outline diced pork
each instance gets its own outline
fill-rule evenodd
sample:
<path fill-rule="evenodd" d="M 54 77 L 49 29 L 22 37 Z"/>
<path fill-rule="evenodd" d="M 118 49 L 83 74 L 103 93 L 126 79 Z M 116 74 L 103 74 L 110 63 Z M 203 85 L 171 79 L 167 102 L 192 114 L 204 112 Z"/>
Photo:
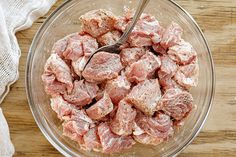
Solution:
<path fill-rule="evenodd" d="M 95 119 L 93 120 L 98 120 L 107 115 L 113 110 L 113 104 L 108 94 L 105 92 L 103 96 L 103 98 L 102 98 L 89 108 L 86 111 L 90 118 Z"/>
<path fill-rule="evenodd" d="M 94 37 L 97 37 L 108 32 L 109 31 L 114 29 L 114 25 L 117 19 L 117 17 L 111 12 L 106 10 L 100 9 L 98 10 L 93 10 L 88 12 L 80 17 L 80 20 L 82 24 L 82 30 L 88 33 Z"/>
<path fill-rule="evenodd" d="M 193 98 L 191 94 L 186 91 L 183 91 L 179 89 L 168 89 L 162 97 L 157 108 L 163 110 L 166 114 L 172 117 L 177 120 L 180 120 L 186 117 L 193 107 Z"/>
<path fill-rule="evenodd" d="M 165 50 L 160 44 L 155 44 L 153 45 L 152 46 L 153 50 L 159 54 L 167 54 L 166 48 Z"/>
<path fill-rule="evenodd" d="M 67 48 L 68 38 L 70 37 L 65 37 L 57 41 L 56 42 L 53 46 L 52 51 L 52 53 L 55 53 L 62 58 L 63 58 L 63 53 L 66 49 Z"/>
<path fill-rule="evenodd" d="M 167 52 L 170 58 L 180 65 L 185 65 L 190 63 L 195 60 L 197 55 L 196 52 L 190 43 L 183 41 L 182 42 L 169 48 L 168 52 Z"/>
<path fill-rule="evenodd" d="M 180 66 L 177 72 L 174 77 L 174 78 L 178 84 L 185 88 L 186 89 L 191 89 L 189 88 L 197 86 L 198 80 L 199 69 L 198 64 L 188 64 L 190 65 Z"/>
<path fill-rule="evenodd" d="M 153 115 L 153 114 L 156 110 L 157 102 L 158 104 L 160 97 L 161 99 L 161 92 L 159 84 L 158 79 L 152 79 L 150 80 L 146 80 L 133 87 L 133 88 L 129 94 L 127 95 L 126 100 L 135 106 L 135 107 L 143 112 L 148 115 Z"/>
<path fill-rule="evenodd" d="M 111 99 L 114 104 L 117 105 L 120 101 L 121 100 L 130 92 L 131 86 L 130 82 L 129 82 L 125 76 L 121 75 L 118 76 L 118 77 L 112 80 L 107 81 L 105 89 L 106 93 L 107 92 Z"/>
<path fill-rule="evenodd" d="M 159 145 L 162 141 L 163 143 L 163 138 L 155 137 L 150 135 L 146 133 L 144 133 L 140 135 L 133 135 L 133 138 L 138 142 L 143 144 L 154 145 L 154 146 Z"/>
<path fill-rule="evenodd" d="M 158 71 L 159 82 L 164 92 L 169 89 L 175 88 L 182 89 L 182 87 L 170 76 L 172 75 L 168 75 L 160 71 Z"/>
<path fill-rule="evenodd" d="M 143 81 L 148 78 L 151 78 L 153 74 L 154 74 L 158 67 L 159 68 L 161 64 L 160 58 L 156 56 L 151 52 L 147 52 L 146 54 L 141 57 L 141 59 L 136 62 L 134 62 L 129 68 L 128 66 L 125 73 L 127 77 L 130 82 L 135 82 L 137 83 Z"/>
<path fill-rule="evenodd" d="M 121 59 L 121 61 L 124 66 L 128 66 L 137 61 L 143 56 L 146 52 L 144 48 L 125 48 L 123 49 L 122 49 L 120 53 Z"/>
<path fill-rule="evenodd" d="M 61 97 L 63 96 L 56 96 L 58 97 L 54 97 L 50 99 L 51 103 L 51 105 L 50 103 L 52 109 L 57 113 L 57 117 L 62 120 L 67 120 L 71 118 L 72 112 L 74 108 L 75 110 L 75 107 L 67 102 Z"/>
<path fill-rule="evenodd" d="M 170 59 L 167 55 L 164 55 L 160 57 L 161 61 L 161 66 L 159 71 L 167 75 L 170 75 L 170 77 L 174 76 L 174 75 L 176 72 L 178 68 L 178 67 L 175 62 Z"/>
<path fill-rule="evenodd" d="M 121 36 L 121 33 L 119 31 L 115 30 L 108 32 L 105 34 L 97 38 L 98 41 L 102 46 L 107 45 L 111 45 L 116 43 Z"/>
<path fill-rule="evenodd" d="M 97 127 L 94 127 L 90 129 L 89 130 L 83 137 L 84 145 L 86 149 L 87 150 L 91 151 L 92 150 L 97 151 L 101 151 L 101 145 L 99 137 L 97 133 L 98 133 L 97 131 Z"/>
<path fill-rule="evenodd" d="M 120 101 L 119 106 L 118 104 L 118 109 L 116 113 L 115 117 L 111 123 L 111 129 L 115 134 L 120 135 L 128 135 L 132 134 L 132 133 L 134 126 L 134 122 L 136 115 L 136 110 L 132 108 L 132 106 L 126 102 L 124 101 Z"/>
<path fill-rule="evenodd" d="M 162 47 L 166 49 L 175 45 L 179 43 L 180 42 L 181 42 L 182 37 L 181 37 L 183 33 L 183 29 L 177 24 L 178 23 L 172 22 L 167 28 L 164 32 L 162 39 L 160 44 L 161 44 Z"/>
<path fill-rule="evenodd" d="M 73 86 L 71 73 L 70 69 L 66 63 L 56 54 L 51 54 L 51 55 L 46 62 L 44 69 L 44 72 L 48 74 L 53 74 L 56 78 L 56 80 L 60 82 L 65 84 L 68 92 L 70 92 L 72 90 Z M 44 80 L 45 82 L 45 77 Z"/>
<path fill-rule="evenodd" d="M 78 35 L 68 39 L 68 44 L 66 49 L 63 53 L 64 58 L 67 59 L 74 61 L 77 61 L 80 57 L 84 56 L 88 56 L 87 57 L 93 54 L 98 48 L 98 44 L 95 38 L 94 38 L 87 34 L 83 34 L 83 35 L 78 34 Z"/>
<path fill-rule="evenodd" d="M 82 57 L 81 57 L 77 60 L 76 61 L 72 61 L 71 65 L 72 65 L 74 72 L 79 76 L 83 75 L 82 74 L 82 70 L 83 72 L 84 67 L 86 64 L 89 58 L 84 56 Z"/>
<path fill-rule="evenodd" d="M 95 92 L 96 94 L 98 90 L 98 88 L 96 84 L 85 82 L 84 80 L 76 81 L 78 80 L 74 81 L 74 87 L 71 93 L 69 94 L 64 94 L 64 96 L 63 96 L 65 100 L 77 106 L 81 107 L 86 105 L 92 102 L 92 99 L 96 96 Z"/>
<path fill-rule="evenodd" d="M 131 148 L 135 143 L 131 136 L 120 136 L 115 134 L 111 131 L 109 126 L 108 123 L 101 123 L 98 127 L 98 133 L 102 146 L 103 152 L 106 153 L 112 153 L 119 152 L 123 150 Z"/>
<path fill-rule="evenodd" d="M 96 54 L 95 54 L 86 67 L 82 74 L 85 79 L 90 82 L 102 82 L 104 81 L 113 79 L 117 77 L 119 73 L 122 69 L 123 68 L 120 60 L 120 56 L 117 54 L 113 54 L 106 52 L 100 52 Z"/>

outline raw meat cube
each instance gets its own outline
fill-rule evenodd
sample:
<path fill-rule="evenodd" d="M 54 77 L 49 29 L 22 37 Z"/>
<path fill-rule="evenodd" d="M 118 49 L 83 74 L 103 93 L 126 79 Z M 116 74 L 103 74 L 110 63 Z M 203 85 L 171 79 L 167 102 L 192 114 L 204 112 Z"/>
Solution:
<path fill-rule="evenodd" d="M 114 44 L 118 41 L 121 36 L 121 33 L 119 31 L 115 30 L 108 32 L 105 34 L 97 38 L 98 42 L 103 46 L 106 45 L 110 45 Z"/>
<path fill-rule="evenodd" d="M 123 150 L 131 148 L 135 143 L 131 136 L 120 136 L 115 134 L 111 131 L 109 126 L 108 123 L 101 123 L 98 127 L 98 133 L 102 146 L 103 152 L 106 153 L 112 153 L 119 152 Z"/>
<path fill-rule="evenodd" d="M 132 32 L 129 37 L 128 41 L 130 45 L 130 46 L 135 47 L 141 47 L 148 46 L 152 46 L 152 42 L 151 37 L 144 32 L 142 31 L 138 31 L 140 32 Z"/>
<path fill-rule="evenodd" d="M 114 24 L 114 28 L 120 31 L 124 32 L 127 26 L 130 22 L 131 20 L 126 18 L 122 16 L 118 17 L 118 18 Z"/>
<path fill-rule="evenodd" d="M 86 67 L 82 74 L 85 79 L 90 82 L 102 82 L 104 81 L 113 79 L 117 77 L 119 73 L 122 69 L 123 68 L 120 60 L 120 56 L 117 54 L 113 54 L 106 52 L 103 51 L 96 54 L 95 54 Z"/>
<path fill-rule="evenodd" d="M 190 63 L 195 60 L 197 55 L 196 52 L 190 43 L 183 41 L 182 42 L 174 46 L 170 47 L 168 51 L 167 52 L 170 58 L 176 62 L 177 63 L 181 65 L 185 65 Z"/>
<path fill-rule="evenodd" d="M 137 61 L 143 56 L 146 52 L 144 48 L 125 48 L 123 49 L 122 49 L 120 53 L 121 59 L 121 61 L 124 66 L 128 66 Z"/>
<path fill-rule="evenodd" d="M 166 49 L 173 46 L 177 44 L 182 41 L 180 40 L 182 39 L 181 37 L 183 33 L 183 29 L 177 24 L 178 23 L 172 22 L 167 28 L 164 32 L 162 39 L 160 44 L 161 44 L 162 47 Z"/>
<path fill-rule="evenodd" d="M 85 82 L 84 80 L 76 81 L 78 80 L 74 81 L 74 87 L 71 93 L 69 94 L 64 94 L 64 96 L 63 96 L 65 100 L 77 106 L 81 107 L 86 105 L 92 102 L 92 99 L 95 97 L 98 90 L 98 86 L 96 84 Z"/>
<path fill-rule="evenodd" d="M 72 115 L 70 119 L 71 120 L 66 121 L 62 124 L 63 128 L 63 135 L 69 137 L 73 140 L 77 141 L 80 145 L 81 144 L 83 143 L 83 139 L 82 137 L 89 129 L 91 124 L 92 126 L 93 122 L 87 115 L 84 110 L 74 110 L 72 111 Z"/>
<path fill-rule="evenodd" d="M 137 125 L 144 131 L 151 136 L 160 138 L 164 139 L 168 137 L 169 134 L 168 133 L 169 130 L 172 129 L 172 122 L 169 116 L 165 114 L 161 113 L 156 113 L 158 114 L 153 117 L 147 116 L 143 114 L 140 112 L 138 112 L 138 113 L 135 120 Z"/>
<path fill-rule="evenodd" d="M 81 57 L 77 60 L 76 61 L 72 61 L 71 64 L 75 73 L 79 76 L 83 75 L 82 74 L 82 70 L 83 72 L 84 67 L 86 64 L 89 58 L 84 56 L 82 57 Z"/>
<path fill-rule="evenodd" d="M 120 101 L 121 100 L 130 92 L 131 86 L 130 82 L 129 82 L 125 76 L 121 75 L 118 76 L 118 77 L 112 80 L 107 81 L 106 85 L 105 90 L 108 94 L 110 97 L 112 101 L 115 105 L 119 105 L 118 104 Z"/>
<path fill-rule="evenodd" d="M 109 31 L 114 29 L 114 23 L 116 22 L 117 18 L 112 12 L 106 10 L 100 9 L 98 10 L 93 10 L 88 12 L 80 17 L 80 20 L 82 24 L 82 30 L 88 33 L 94 37 L 97 37 L 108 32 Z"/>
<path fill-rule="evenodd" d="M 138 126 L 136 122 L 134 122 L 133 133 L 133 135 L 140 135 L 145 133 L 145 131 L 143 130 Z M 136 115 L 137 115 L 137 114 L 136 113 Z"/>
<path fill-rule="evenodd" d="M 132 134 L 132 131 L 134 127 L 134 122 L 136 115 L 136 110 L 132 108 L 132 106 L 126 102 L 124 101 L 120 101 L 119 106 L 118 104 L 118 109 L 116 113 L 115 117 L 111 123 L 111 128 L 112 132 L 113 132 L 118 135 L 128 135 Z"/>
<path fill-rule="evenodd" d="M 158 104 L 160 97 L 161 99 L 161 92 L 159 84 L 158 79 L 153 79 L 149 80 L 146 80 L 133 87 L 133 88 L 130 93 L 129 93 L 125 99 L 130 103 L 134 105 L 135 107 L 143 112 L 148 115 L 153 115 L 153 114 L 156 110 L 157 102 Z"/>
<path fill-rule="evenodd" d="M 170 76 L 172 75 L 167 75 L 163 73 L 160 71 L 158 71 L 159 82 L 163 90 L 165 91 L 169 89 L 176 88 L 182 89 L 182 87 Z"/>
<path fill-rule="evenodd" d="M 196 87 L 198 82 L 198 78 L 199 70 L 198 64 L 188 64 L 190 65 L 180 66 L 177 72 L 174 77 L 174 78 L 178 84 L 185 88 L 186 89 L 190 89 L 192 87 Z"/>
<path fill-rule="evenodd" d="M 83 137 L 84 143 L 86 150 L 92 151 L 91 150 L 97 151 L 101 151 L 101 145 L 99 137 L 97 133 L 97 127 L 94 127 L 90 129 Z"/>
<path fill-rule="evenodd" d="M 60 94 L 65 94 L 67 91 L 66 92 L 67 88 L 66 84 L 60 82 L 56 80 L 56 78 L 54 74 L 46 73 L 45 72 L 42 76 L 42 80 L 44 84 L 44 88 L 46 93 L 52 96 L 56 96 Z"/>
<path fill-rule="evenodd" d="M 172 117 L 177 120 L 181 120 L 186 117 L 193 107 L 193 98 L 191 94 L 186 91 L 183 91 L 177 88 L 177 89 L 168 89 L 162 97 L 157 108 L 163 110 L 166 114 Z"/>
<path fill-rule="evenodd" d="M 166 48 L 165 50 L 160 44 L 153 44 L 152 47 L 154 51 L 160 54 L 167 54 Z"/>
<path fill-rule="evenodd" d="M 50 99 L 51 103 L 51 105 L 50 103 L 52 109 L 57 113 L 57 117 L 61 120 L 67 120 L 71 118 L 72 110 L 76 108 L 75 107 L 67 102 L 62 98 L 63 97 L 59 95 L 56 97 L 54 97 Z"/>
<path fill-rule="evenodd" d="M 176 72 L 178 67 L 175 62 L 171 60 L 168 56 L 169 55 L 164 55 L 160 57 L 161 61 L 161 66 L 159 71 L 164 74 L 169 75 L 170 75 L 170 77 L 174 76 L 174 75 Z"/>
<path fill-rule="evenodd" d="M 56 53 L 59 57 L 60 55 L 60 59 L 61 58 L 65 57 L 63 56 L 63 52 L 66 50 L 68 41 L 68 37 L 65 37 L 57 41 L 56 42 L 53 46 L 52 51 L 52 53 Z"/>
<path fill-rule="evenodd" d="M 143 81 L 148 78 L 151 78 L 153 74 L 154 74 L 158 67 L 159 68 L 161 64 L 160 58 L 156 56 L 151 52 L 147 52 L 146 54 L 141 57 L 141 59 L 136 62 L 132 64 L 131 65 L 131 66 L 126 68 L 126 73 L 125 71 L 126 76 L 130 82 L 135 82 L 137 83 Z"/>
<path fill-rule="evenodd" d="M 66 49 L 63 53 L 64 58 L 67 59 L 74 61 L 77 61 L 80 57 L 85 56 L 87 57 L 93 54 L 98 48 L 98 44 L 95 38 L 94 38 L 87 34 L 78 34 L 77 36 L 73 36 L 73 38 L 69 38 L 68 40 L 68 44 Z"/>
<path fill-rule="evenodd" d="M 70 92 L 72 90 L 73 86 L 71 73 L 70 69 L 66 63 L 56 54 L 51 54 L 51 55 L 46 62 L 44 69 L 44 71 L 45 73 L 54 74 L 57 80 L 58 81 L 62 83 L 66 84 L 67 91 Z"/>
<path fill-rule="evenodd" d="M 159 145 L 162 141 L 163 143 L 163 138 L 155 137 L 150 135 L 146 133 L 144 133 L 140 135 L 133 135 L 133 138 L 138 142 L 143 144 L 154 145 L 154 146 Z"/>
<path fill-rule="evenodd" d="M 102 98 L 89 108 L 86 111 L 89 117 L 95 120 L 98 120 L 107 115 L 113 110 L 113 104 L 108 94 L 105 92 L 103 96 L 103 98 Z"/>

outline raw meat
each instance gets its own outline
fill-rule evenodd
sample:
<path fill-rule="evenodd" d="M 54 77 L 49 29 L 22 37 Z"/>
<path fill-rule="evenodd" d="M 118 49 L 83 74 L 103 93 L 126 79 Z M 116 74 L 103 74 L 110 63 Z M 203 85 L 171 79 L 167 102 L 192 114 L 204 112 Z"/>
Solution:
<path fill-rule="evenodd" d="M 105 92 L 103 96 L 103 98 L 102 98 L 89 108 L 86 111 L 89 117 L 95 120 L 98 120 L 110 113 L 113 109 L 113 104 L 108 94 Z"/>
<path fill-rule="evenodd" d="M 136 62 L 135 62 L 128 67 L 127 68 L 125 72 L 125 74 L 130 82 L 134 82 L 138 83 L 143 81 L 148 78 L 151 78 L 153 74 L 154 74 L 158 67 L 159 68 L 161 66 L 161 62 L 159 57 L 155 56 L 152 52 L 147 52 L 146 54 L 141 57 L 141 59 Z"/>
<path fill-rule="evenodd" d="M 72 61 L 71 65 L 72 65 L 74 72 L 79 76 L 83 75 L 82 74 L 82 70 L 83 72 L 84 67 L 86 64 L 89 58 L 84 56 L 82 57 L 81 57 L 77 60 L 76 61 Z"/>
<path fill-rule="evenodd" d="M 172 117 L 177 120 L 180 120 L 186 117 L 193 107 L 193 98 L 191 94 L 186 91 L 183 91 L 179 89 L 168 89 L 162 97 L 157 108 L 162 110 L 168 115 Z"/>
<path fill-rule="evenodd" d="M 129 82 L 125 76 L 121 75 L 118 76 L 118 77 L 112 80 L 107 81 L 105 89 L 106 93 L 107 92 L 111 99 L 114 104 L 117 105 L 120 101 L 121 100 L 130 92 L 131 86 L 130 82 Z"/>
<path fill-rule="evenodd" d="M 64 94 L 64 96 L 63 96 L 65 100 L 77 106 L 81 107 L 86 105 L 92 102 L 92 99 L 95 97 L 98 90 L 98 88 L 96 84 L 85 82 L 84 80 L 76 81 L 78 80 L 74 81 L 74 87 L 71 93 L 69 94 Z"/>
<path fill-rule="evenodd" d="M 150 80 L 146 80 L 133 87 L 133 88 L 130 93 L 129 93 L 125 99 L 130 103 L 134 105 L 135 107 L 143 112 L 148 115 L 153 115 L 156 110 L 157 102 L 158 104 L 160 97 L 161 99 L 161 92 L 159 84 L 158 79 L 152 79 Z"/>
<path fill-rule="evenodd" d="M 121 58 L 121 63 L 122 61 L 123 66 L 128 66 L 135 62 L 137 62 L 146 52 L 144 48 L 137 48 L 133 47 L 135 48 L 125 48 L 121 50 L 120 54 Z"/>
<path fill-rule="evenodd" d="M 117 54 L 113 54 L 106 52 L 100 52 L 96 54 L 95 54 L 86 67 L 82 74 L 85 79 L 90 82 L 102 82 L 104 81 L 113 79 L 117 77 L 119 73 L 122 69 L 123 68 L 120 60 L 120 56 Z"/>
<path fill-rule="evenodd" d="M 196 87 L 198 82 L 198 78 L 199 68 L 197 64 L 188 64 L 190 65 L 180 66 L 177 72 L 174 77 L 174 78 L 178 84 L 185 88 L 186 89 L 190 89 L 192 87 Z"/>
<path fill-rule="evenodd" d="M 140 135 L 133 135 L 133 138 L 138 142 L 143 144 L 154 145 L 154 146 L 159 145 L 162 141 L 163 143 L 163 138 L 155 137 L 150 135 L 146 133 L 144 133 Z"/>
<path fill-rule="evenodd" d="M 153 44 L 152 46 L 153 50 L 159 54 L 167 54 L 167 51 L 159 44 Z"/>
<path fill-rule="evenodd" d="M 114 25 L 117 19 L 117 17 L 111 12 L 106 10 L 100 9 L 98 10 L 93 10 L 88 12 L 80 17 L 80 20 L 82 24 L 82 30 L 88 33 L 94 37 L 97 37 L 110 31 L 114 29 Z"/>
<path fill-rule="evenodd" d="M 87 150 L 91 151 L 92 150 L 97 151 L 101 151 L 101 145 L 99 137 L 97 133 L 97 127 L 92 127 L 94 128 L 89 129 L 89 131 L 83 136 L 84 146 L 86 149 Z"/>
<path fill-rule="evenodd" d="M 196 51 L 195 51 L 190 43 L 183 41 L 182 42 L 169 48 L 168 52 L 167 52 L 170 58 L 180 65 L 185 65 L 190 63 L 194 60 L 196 59 Z"/>
<path fill-rule="evenodd" d="M 183 33 L 183 29 L 177 24 L 178 23 L 172 22 L 167 28 L 164 32 L 162 39 L 160 44 L 161 44 L 162 47 L 166 49 L 175 45 L 179 43 L 180 42 L 181 42 L 182 37 L 181 37 Z"/>
<path fill-rule="evenodd" d="M 111 123 L 111 128 L 112 132 L 113 132 L 118 135 L 128 135 L 132 134 L 132 133 L 134 126 L 134 122 L 136 115 L 136 110 L 132 108 L 132 106 L 126 102 L 124 101 L 120 101 L 119 106 L 118 104 L 118 109 L 116 113 L 115 117 Z"/>
<path fill-rule="evenodd" d="M 120 37 L 121 37 L 121 33 L 119 31 L 115 30 L 108 32 L 105 34 L 97 38 L 98 41 L 102 46 L 107 45 L 111 45 L 117 42 Z"/>
<path fill-rule="evenodd" d="M 109 123 L 101 123 L 98 127 L 98 134 L 102 145 L 102 149 L 104 153 L 111 153 L 120 152 L 122 150 L 128 149 L 132 147 L 135 143 L 131 136 L 122 136 L 116 135 L 113 133 L 112 133 L 108 124 Z"/>
<path fill-rule="evenodd" d="M 46 62 L 44 69 L 44 72 L 48 74 L 53 74 L 55 76 L 56 80 L 60 82 L 65 84 L 68 92 L 70 92 L 71 91 L 73 87 L 72 78 L 71 74 L 70 69 L 66 63 L 56 54 L 51 54 L 51 55 Z M 44 79 L 46 79 L 45 77 Z"/>

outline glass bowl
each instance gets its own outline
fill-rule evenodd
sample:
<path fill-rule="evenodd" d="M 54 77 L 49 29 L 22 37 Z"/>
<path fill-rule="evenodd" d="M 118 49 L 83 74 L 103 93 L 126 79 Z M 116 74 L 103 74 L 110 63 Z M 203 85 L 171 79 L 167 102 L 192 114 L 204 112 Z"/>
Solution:
<path fill-rule="evenodd" d="M 50 51 L 54 43 L 59 39 L 71 33 L 80 31 L 80 26 L 79 17 L 90 10 L 103 8 L 111 11 L 118 15 L 122 15 L 124 8 L 136 8 L 138 1 L 136 0 L 81 0 L 71 0 L 66 2 L 55 11 L 44 23 L 37 33 L 33 41 L 28 55 L 26 77 L 27 93 L 30 107 L 36 122 L 44 135 L 53 146 L 65 156 L 94 156 L 98 157 L 115 156 L 123 156 L 127 157 L 131 156 L 140 157 L 146 156 L 150 157 L 163 156 L 174 156 L 181 152 L 197 135 L 204 123 L 209 112 L 214 93 L 214 72 L 213 63 L 210 51 L 206 41 L 199 27 L 190 15 L 182 8 L 174 2 L 170 0 L 151 0 L 145 10 L 145 12 L 153 15 L 165 26 L 172 21 L 177 22 L 184 30 L 184 39 L 190 42 L 197 51 L 200 69 L 199 76 L 199 85 L 191 90 L 197 107 L 187 119 L 184 126 L 177 130 L 173 138 L 157 146 L 149 146 L 138 144 L 132 147 L 132 149 L 115 154 L 106 154 L 91 152 L 87 152 L 80 150 L 77 144 L 66 137 L 62 136 L 62 132 L 61 123 L 54 112 L 51 110 L 49 98 L 44 91 L 43 85 L 41 79 L 41 75 L 43 72 L 43 68 L 46 61 L 50 54 Z"/>

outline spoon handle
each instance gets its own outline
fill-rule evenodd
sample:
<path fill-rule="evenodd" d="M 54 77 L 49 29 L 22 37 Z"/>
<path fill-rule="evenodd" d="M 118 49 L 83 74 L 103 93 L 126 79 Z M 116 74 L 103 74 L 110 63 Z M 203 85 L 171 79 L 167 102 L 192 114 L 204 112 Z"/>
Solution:
<path fill-rule="evenodd" d="M 150 0 L 140 0 L 139 3 L 138 7 L 133 18 L 131 23 L 125 31 L 117 43 L 120 45 L 122 45 L 125 41 L 126 43 L 128 36 L 129 38 L 129 35 L 132 31 L 143 11 L 146 6 Z"/>

